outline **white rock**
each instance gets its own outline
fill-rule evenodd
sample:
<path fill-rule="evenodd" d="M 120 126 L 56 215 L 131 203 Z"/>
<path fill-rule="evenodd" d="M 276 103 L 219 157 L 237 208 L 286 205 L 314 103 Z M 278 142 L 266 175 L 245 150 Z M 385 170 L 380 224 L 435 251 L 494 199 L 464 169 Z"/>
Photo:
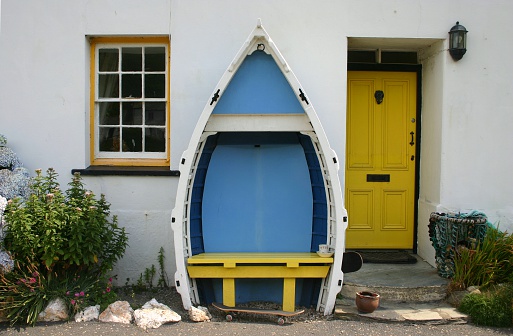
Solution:
<path fill-rule="evenodd" d="M 56 298 L 48 303 L 47 307 L 38 316 L 38 321 L 49 322 L 64 321 L 69 319 L 68 310 L 67 306 L 62 298 Z"/>
<path fill-rule="evenodd" d="M 132 322 L 134 313 L 130 305 L 127 301 L 116 301 L 108 306 L 106 310 L 102 312 L 99 316 L 99 321 L 104 322 L 109 322 L 129 324 Z"/>
<path fill-rule="evenodd" d="M 192 306 L 188 313 L 190 319 L 195 322 L 199 322 L 210 321 L 212 317 L 208 310 L 208 308 L 200 306 L 196 307 Z"/>
<path fill-rule="evenodd" d="M 91 306 L 86 308 L 82 311 L 78 312 L 75 316 L 75 321 L 78 322 L 86 322 L 91 321 L 98 320 L 100 312 L 100 305 L 94 305 L 96 306 Z"/>
<path fill-rule="evenodd" d="M 167 306 L 163 304 L 159 303 L 154 299 L 153 299 L 148 302 L 144 304 L 142 308 L 135 310 L 134 315 L 136 325 L 144 329 L 153 328 L 157 328 L 166 323 L 173 322 L 177 322 L 181 321 L 181 316 L 172 310 Z"/>
<path fill-rule="evenodd" d="M 468 292 L 472 294 L 481 294 L 481 292 L 479 288 L 479 286 L 470 286 L 466 289 L 467 291 Z"/>

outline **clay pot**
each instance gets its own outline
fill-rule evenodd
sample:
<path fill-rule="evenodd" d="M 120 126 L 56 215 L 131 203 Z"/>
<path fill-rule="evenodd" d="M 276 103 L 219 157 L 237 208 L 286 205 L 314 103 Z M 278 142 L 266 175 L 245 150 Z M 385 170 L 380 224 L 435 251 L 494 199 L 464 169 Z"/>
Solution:
<path fill-rule="evenodd" d="M 356 292 L 356 298 L 355 302 L 359 312 L 364 313 L 371 313 L 376 309 L 378 308 L 380 300 L 380 295 L 376 293 L 366 291 Z"/>

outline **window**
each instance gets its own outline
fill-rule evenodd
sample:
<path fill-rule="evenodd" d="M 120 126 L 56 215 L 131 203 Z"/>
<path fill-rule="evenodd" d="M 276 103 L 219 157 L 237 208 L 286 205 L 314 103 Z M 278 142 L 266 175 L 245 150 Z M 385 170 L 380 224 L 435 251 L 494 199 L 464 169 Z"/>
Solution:
<path fill-rule="evenodd" d="M 348 63 L 368 63 L 375 64 L 379 63 L 384 64 L 418 64 L 417 53 L 413 51 L 384 51 L 377 49 L 379 50 L 348 50 Z"/>
<path fill-rule="evenodd" d="M 155 166 L 169 166 L 169 158 L 169 39 L 157 37 L 111 38 L 104 37 L 91 39 L 91 165 Z"/>

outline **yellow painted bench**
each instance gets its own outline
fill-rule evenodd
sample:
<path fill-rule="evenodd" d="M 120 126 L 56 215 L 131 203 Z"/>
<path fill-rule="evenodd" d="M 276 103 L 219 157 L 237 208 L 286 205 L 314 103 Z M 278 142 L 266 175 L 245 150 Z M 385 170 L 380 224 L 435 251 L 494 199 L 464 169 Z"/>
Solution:
<path fill-rule="evenodd" d="M 202 253 L 188 258 L 188 273 L 191 278 L 202 278 L 223 279 L 223 305 L 235 307 L 235 279 L 246 278 L 283 278 L 283 293 L 282 310 L 291 312 L 295 310 L 295 286 L 297 278 L 325 278 L 333 261 L 332 257 L 327 258 L 319 256 L 315 253 Z"/>

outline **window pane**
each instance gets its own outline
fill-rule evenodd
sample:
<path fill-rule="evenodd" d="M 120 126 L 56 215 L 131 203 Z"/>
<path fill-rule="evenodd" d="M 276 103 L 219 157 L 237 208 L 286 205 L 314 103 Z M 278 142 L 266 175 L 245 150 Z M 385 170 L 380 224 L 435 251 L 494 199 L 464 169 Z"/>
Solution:
<path fill-rule="evenodd" d="M 99 71 L 118 71 L 118 61 L 119 55 L 118 57 L 119 52 L 118 49 L 100 49 L 99 52 Z"/>
<path fill-rule="evenodd" d="M 141 78 L 142 78 L 140 74 L 135 75 L 131 75 L 123 74 L 122 77 L 122 98 L 142 98 L 142 83 Z"/>
<path fill-rule="evenodd" d="M 154 102 L 150 103 L 145 103 L 145 125 L 155 125 L 164 126 L 166 122 L 166 102 Z"/>
<path fill-rule="evenodd" d="M 382 52 L 381 55 L 381 62 L 384 63 L 388 63 L 409 64 L 417 64 L 417 53 L 415 52 Z"/>
<path fill-rule="evenodd" d="M 138 102 L 130 103 L 132 102 L 125 102 L 121 105 L 123 106 L 122 115 L 122 124 L 125 125 L 142 125 L 142 103 Z"/>
<path fill-rule="evenodd" d="M 156 75 L 145 75 L 145 98 L 165 98 L 165 74 L 160 74 Z"/>
<path fill-rule="evenodd" d="M 147 128 L 145 131 L 145 152 L 165 152 L 165 129 L 161 128 Z"/>
<path fill-rule="evenodd" d="M 98 96 L 101 98 L 119 98 L 119 76 L 116 74 L 112 74 L 110 75 L 99 75 L 99 81 Z"/>
<path fill-rule="evenodd" d="M 119 128 L 115 127 L 99 127 L 99 151 L 115 152 L 119 152 L 120 148 Z"/>
<path fill-rule="evenodd" d="M 123 140 L 123 152 L 142 152 L 142 128 L 123 128 L 122 138 Z"/>
<path fill-rule="evenodd" d="M 138 47 L 139 48 L 135 48 L 122 48 L 122 71 L 142 71 L 142 48 Z"/>
<path fill-rule="evenodd" d="M 119 125 L 119 103 L 117 102 L 106 102 L 104 103 L 99 103 L 99 124 L 102 125 Z"/>
<path fill-rule="evenodd" d="M 165 63 L 166 62 L 165 55 L 165 47 L 149 47 L 145 49 L 145 71 L 165 71 Z"/>

